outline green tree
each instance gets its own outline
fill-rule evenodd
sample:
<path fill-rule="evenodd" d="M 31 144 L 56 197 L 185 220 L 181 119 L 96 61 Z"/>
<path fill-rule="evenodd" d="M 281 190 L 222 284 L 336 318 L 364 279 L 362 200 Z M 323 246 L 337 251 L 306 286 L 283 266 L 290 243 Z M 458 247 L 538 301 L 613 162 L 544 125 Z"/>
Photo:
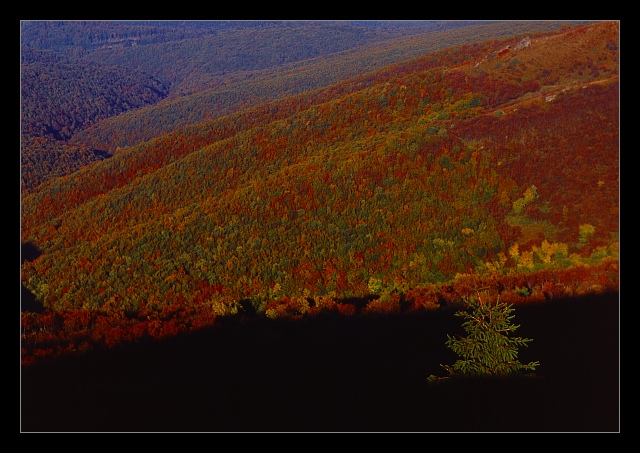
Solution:
<path fill-rule="evenodd" d="M 583 224 L 579 225 L 579 241 L 580 243 L 584 243 L 588 242 L 589 238 L 595 233 L 595 228 L 590 224 Z"/>
<path fill-rule="evenodd" d="M 498 295 L 497 302 L 485 301 L 478 292 L 478 297 L 471 297 L 465 300 L 465 309 L 456 312 L 455 316 L 463 317 L 465 320 L 462 325 L 467 333 L 467 337 L 458 337 L 447 335 L 447 346 L 460 357 L 452 366 L 440 364 L 450 375 L 445 377 L 429 376 L 427 381 L 435 381 L 452 377 L 507 377 L 519 374 L 525 370 L 533 371 L 540 363 L 536 361 L 524 364 L 518 360 L 518 349 L 528 344 L 533 339 L 510 336 L 519 326 L 512 323 L 514 309 L 511 304 L 501 303 Z"/>

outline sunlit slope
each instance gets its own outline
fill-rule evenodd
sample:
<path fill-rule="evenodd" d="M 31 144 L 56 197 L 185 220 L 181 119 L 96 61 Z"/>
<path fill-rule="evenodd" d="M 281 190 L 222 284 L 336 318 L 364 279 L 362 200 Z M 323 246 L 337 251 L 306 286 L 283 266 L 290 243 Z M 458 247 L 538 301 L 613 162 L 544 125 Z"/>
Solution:
<path fill-rule="evenodd" d="M 618 139 L 617 24 L 603 23 L 569 31 L 519 47 L 522 37 L 496 47 L 494 41 L 447 49 L 335 85 L 328 89 L 276 102 L 170 134 L 118 153 L 111 159 L 54 182 L 23 201 L 24 241 L 32 241 L 45 253 L 24 268 L 23 281 L 48 308 L 97 308 L 111 303 L 135 312 L 142 303 L 152 307 L 219 298 L 272 298 L 284 295 L 326 294 L 344 297 L 368 294 L 372 280 L 405 287 L 448 280 L 457 273 L 477 271 L 516 244 L 564 241 L 577 253 L 589 253 L 597 245 L 608 246 L 617 239 Z M 580 240 L 581 224 L 594 226 L 589 243 Z M 576 189 L 576 181 L 585 181 L 586 188 Z M 548 70 L 557 77 L 545 81 Z"/>

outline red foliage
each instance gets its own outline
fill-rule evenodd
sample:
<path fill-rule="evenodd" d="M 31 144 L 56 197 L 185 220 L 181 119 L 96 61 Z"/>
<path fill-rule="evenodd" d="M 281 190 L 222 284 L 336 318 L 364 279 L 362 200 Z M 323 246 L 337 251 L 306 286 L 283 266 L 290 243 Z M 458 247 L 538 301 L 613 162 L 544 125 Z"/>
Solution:
<path fill-rule="evenodd" d="M 351 303 L 339 303 L 341 304 L 337 304 L 337 309 L 339 314 L 349 316 L 354 315 L 356 312 L 356 308 L 355 304 Z"/>
<path fill-rule="evenodd" d="M 408 291 L 406 295 L 406 299 L 410 304 L 406 311 L 418 311 L 436 309 L 440 307 L 440 301 L 437 293 L 433 287 L 422 287 L 420 288 L 414 288 Z"/>
<path fill-rule="evenodd" d="M 436 267 L 436 270 L 449 278 L 453 276 L 458 269 L 458 266 L 454 265 L 454 263 L 450 254 L 446 253 L 444 257 L 438 264 Z"/>
<path fill-rule="evenodd" d="M 519 304 L 526 303 L 526 297 L 518 293 L 509 290 L 507 291 L 503 291 L 500 295 L 500 301 L 504 303 L 511 304 Z"/>
<path fill-rule="evenodd" d="M 73 353 L 81 353 L 96 347 L 116 347 L 148 337 L 159 339 L 213 325 L 217 318 L 205 304 L 190 305 L 183 299 L 177 298 L 182 303 L 165 305 L 161 312 L 155 312 L 147 307 L 134 319 L 115 312 L 95 312 L 84 310 L 72 310 L 59 312 L 23 313 L 21 318 L 22 342 L 22 364 L 28 365 L 39 359 Z M 478 290 L 488 290 L 491 297 L 500 296 L 501 301 L 514 304 L 535 303 L 577 295 L 619 291 L 619 261 L 614 259 L 607 259 L 597 265 L 589 266 L 583 265 L 565 269 L 553 270 L 546 269 L 527 274 L 518 274 L 495 277 L 485 277 L 475 274 L 464 274 L 448 284 L 430 285 L 410 289 L 404 297 L 408 305 L 405 311 L 416 311 L 438 309 L 444 304 L 458 304 Z M 304 299 L 284 297 L 266 304 L 266 309 L 275 309 L 279 316 L 295 318 L 308 314 L 312 315 L 328 310 L 349 316 L 357 314 L 356 303 L 339 303 L 324 297 L 321 307 L 310 307 Z M 363 312 L 376 313 L 399 312 L 402 294 L 392 293 L 389 300 L 371 302 Z"/>

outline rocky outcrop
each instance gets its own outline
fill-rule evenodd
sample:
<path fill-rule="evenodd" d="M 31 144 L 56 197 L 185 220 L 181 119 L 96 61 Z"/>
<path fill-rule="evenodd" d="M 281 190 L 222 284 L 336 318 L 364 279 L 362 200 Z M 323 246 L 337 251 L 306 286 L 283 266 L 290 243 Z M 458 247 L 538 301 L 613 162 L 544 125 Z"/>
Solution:
<path fill-rule="evenodd" d="M 531 40 L 529 37 L 525 37 L 515 46 L 514 50 L 520 50 L 526 48 L 530 46 L 532 41 Z"/>
<path fill-rule="evenodd" d="M 518 51 L 527 48 L 531 46 L 532 41 L 530 37 L 525 37 L 514 47 L 507 45 L 498 51 L 496 51 L 482 58 L 482 60 L 476 62 L 474 67 L 478 67 L 478 66 L 486 61 L 491 59 L 495 57 L 500 57 L 506 54 L 511 51 Z"/>

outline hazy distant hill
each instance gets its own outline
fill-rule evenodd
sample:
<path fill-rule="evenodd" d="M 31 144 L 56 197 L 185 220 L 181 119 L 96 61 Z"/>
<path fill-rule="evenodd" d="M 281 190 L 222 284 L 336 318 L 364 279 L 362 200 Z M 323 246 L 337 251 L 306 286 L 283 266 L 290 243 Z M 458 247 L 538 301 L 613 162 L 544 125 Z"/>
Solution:
<path fill-rule="evenodd" d="M 41 51 L 25 48 L 22 53 L 21 74 L 21 129 L 22 141 L 21 148 L 23 189 L 30 189 L 47 179 L 70 173 L 92 161 L 101 160 L 105 153 L 96 152 L 90 146 L 68 146 L 65 142 L 76 133 L 99 121 L 132 109 L 155 103 L 167 95 L 167 88 L 155 78 L 143 73 L 122 67 L 106 66 L 65 57 L 48 51 Z"/>
<path fill-rule="evenodd" d="M 157 102 L 167 95 L 167 89 L 161 82 L 145 73 L 116 66 L 108 66 L 60 57 L 53 58 L 51 52 L 25 50 L 21 67 L 21 96 L 22 130 L 23 136 L 30 137 L 50 136 L 59 140 L 68 139 L 76 132 L 102 119 L 133 109 Z"/>
<path fill-rule="evenodd" d="M 155 63 L 155 55 L 167 55 L 161 71 L 145 65 L 138 66 L 161 77 L 162 72 L 177 72 L 183 70 L 184 65 L 174 63 L 190 59 L 184 54 L 197 53 L 192 72 L 184 71 L 186 76 L 176 82 L 171 94 L 165 101 L 136 112 L 113 117 L 74 137 L 73 142 L 113 151 L 118 147 L 129 146 L 201 121 L 219 117 L 269 101 L 329 86 L 351 77 L 373 71 L 387 65 L 409 59 L 455 45 L 522 34 L 559 29 L 560 22 L 525 22 L 489 23 L 464 23 L 445 27 L 438 23 L 416 27 L 411 35 L 395 37 L 388 32 L 374 34 L 370 31 L 360 39 L 342 44 L 351 46 L 344 51 L 329 52 L 337 46 L 327 46 L 322 56 L 308 55 L 293 63 L 291 58 L 261 70 L 258 65 L 276 57 L 277 52 L 260 50 L 261 58 L 248 58 L 248 54 L 238 51 L 238 41 L 244 42 L 244 35 L 238 37 L 233 33 L 207 38 L 217 44 L 203 49 L 200 43 L 192 41 L 181 42 L 179 48 L 168 49 L 160 46 L 150 46 L 137 52 L 120 50 L 113 51 L 115 63 L 141 60 L 138 54 Z M 319 33 L 326 40 L 332 40 L 335 27 L 302 25 L 288 30 L 280 39 L 291 43 L 289 47 L 300 46 L 299 41 L 316 43 Z M 362 34 L 365 26 L 347 28 L 344 24 L 339 30 L 357 31 Z M 221 60 L 217 67 L 210 62 Z M 374 37 L 378 42 L 369 43 Z M 279 52 L 289 48 L 285 45 Z M 224 49 L 225 54 L 215 49 Z M 239 66 L 241 60 L 246 64 Z"/>

